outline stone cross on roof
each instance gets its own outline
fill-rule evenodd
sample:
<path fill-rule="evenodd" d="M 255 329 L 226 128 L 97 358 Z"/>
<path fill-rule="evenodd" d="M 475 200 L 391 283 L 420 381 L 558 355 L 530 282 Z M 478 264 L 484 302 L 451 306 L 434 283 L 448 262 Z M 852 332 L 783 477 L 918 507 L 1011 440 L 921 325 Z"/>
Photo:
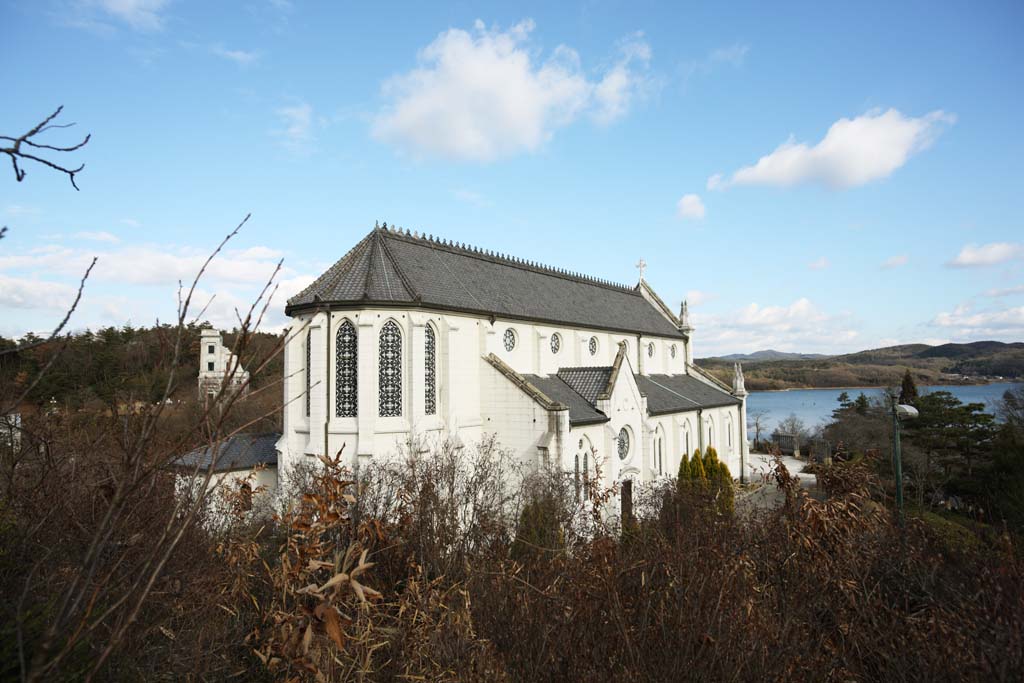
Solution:
<path fill-rule="evenodd" d="M 640 282 L 643 282 L 644 276 L 644 271 L 647 265 L 646 261 L 642 257 L 635 265 L 639 270 L 639 278 Z"/>

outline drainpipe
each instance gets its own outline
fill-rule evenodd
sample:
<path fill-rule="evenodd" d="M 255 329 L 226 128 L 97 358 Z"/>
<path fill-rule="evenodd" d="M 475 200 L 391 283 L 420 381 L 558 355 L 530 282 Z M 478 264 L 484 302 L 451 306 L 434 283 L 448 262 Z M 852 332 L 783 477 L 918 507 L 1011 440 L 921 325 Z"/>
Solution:
<path fill-rule="evenodd" d="M 324 441 L 324 457 L 330 457 L 328 450 L 329 438 L 328 429 L 329 431 L 330 411 L 331 402 L 330 397 L 331 378 L 330 365 L 331 355 L 330 351 L 331 339 L 331 314 L 329 308 L 325 313 L 326 318 L 324 327 L 325 331 L 325 371 L 324 382 L 325 386 L 324 421 L 324 431 L 323 435 Z"/>
<path fill-rule="evenodd" d="M 703 426 L 702 411 L 704 409 L 698 408 L 697 412 L 698 420 L 697 428 L 698 436 L 698 448 L 703 456 L 704 453 L 704 440 L 703 436 L 704 432 Z"/>

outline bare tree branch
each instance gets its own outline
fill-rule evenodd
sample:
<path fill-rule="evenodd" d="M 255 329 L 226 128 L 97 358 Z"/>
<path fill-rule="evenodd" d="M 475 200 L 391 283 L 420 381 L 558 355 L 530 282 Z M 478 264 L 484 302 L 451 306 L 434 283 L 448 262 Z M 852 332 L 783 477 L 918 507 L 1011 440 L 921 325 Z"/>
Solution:
<path fill-rule="evenodd" d="M 85 138 L 79 143 L 67 146 L 49 145 L 36 142 L 33 138 L 51 129 L 68 128 L 76 124 L 58 124 L 52 123 L 61 113 L 63 109 L 63 104 L 57 110 L 29 131 L 18 137 L 0 135 L 0 140 L 12 143 L 9 147 L 0 147 L 0 153 L 6 154 L 10 157 L 17 182 L 22 182 L 27 172 L 19 166 L 19 160 L 30 160 L 60 172 L 67 174 L 73 187 L 79 190 L 75 180 L 75 175 L 84 169 L 84 163 L 76 168 L 69 168 L 58 163 L 24 150 L 23 146 L 37 150 L 47 150 L 62 153 L 74 152 L 85 146 L 91 138 L 91 134 L 87 134 Z"/>

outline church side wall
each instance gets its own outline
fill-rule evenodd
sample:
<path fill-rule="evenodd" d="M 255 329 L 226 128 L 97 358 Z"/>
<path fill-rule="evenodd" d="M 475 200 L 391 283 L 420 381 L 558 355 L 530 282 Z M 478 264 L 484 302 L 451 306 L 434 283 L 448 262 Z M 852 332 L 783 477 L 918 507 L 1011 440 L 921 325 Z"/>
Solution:
<path fill-rule="evenodd" d="M 467 448 L 477 443 L 484 433 L 497 433 L 502 443 L 533 463 L 537 446 L 548 429 L 546 412 L 501 376 L 504 387 L 495 381 L 493 368 L 481 358 L 492 352 L 518 372 L 526 374 L 554 374 L 560 367 L 612 365 L 621 340 L 628 345 L 629 372 L 680 374 L 686 373 L 683 339 L 640 336 L 589 329 L 547 325 L 417 310 L 367 308 L 295 315 L 285 353 L 285 385 L 284 434 L 280 442 L 283 471 L 298 462 L 316 462 L 313 456 L 327 451 L 332 456 L 342 449 L 348 465 L 391 456 L 403 449 L 410 438 L 429 444 L 448 435 L 456 435 Z M 643 467 L 650 445 L 639 410 L 641 399 L 630 374 L 628 382 L 619 381 L 616 389 L 637 392 L 635 398 L 613 402 L 612 425 L 588 426 L 583 432 L 601 455 L 609 484 L 627 469 L 646 479 L 652 469 Z M 394 320 L 402 334 L 402 416 L 379 417 L 379 333 L 388 320 Z M 336 417 L 335 413 L 336 333 L 346 319 L 356 327 L 358 342 L 358 417 Z M 425 330 L 429 325 L 435 333 L 437 407 L 435 416 L 424 414 Z M 618 461 L 615 440 L 620 427 L 629 424 L 633 449 L 627 463 Z M 310 361 L 312 391 L 308 418 L 305 409 L 306 335 L 311 336 Z M 562 463 L 574 453 L 579 436 L 561 451 Z M 680 447 L 665 450 L 676 459 L 665 461 L 677 469 Z M 512 330 L 514 344 L 509 351 L 505 346 L 505 331 Z M 558 334 L 558 352 L 552 351 L 552 336 Z M 590 338 L 596 338 L 597 352 L 590 354 Z M 654 355 L 648 355 L 647 343 L 654 343 Z"/>
<path fill-rule="evenodd" d="M 482 361 L 480 365 L 481 373 L 482 412 L 485 416 L 482 429 L 485 433 L 497 435 L 499 447 L 512 451 L 529 472 L 539 465 L 538 447 L 549 428 L 549 412 L 542 407 L 491 365 Z"/>

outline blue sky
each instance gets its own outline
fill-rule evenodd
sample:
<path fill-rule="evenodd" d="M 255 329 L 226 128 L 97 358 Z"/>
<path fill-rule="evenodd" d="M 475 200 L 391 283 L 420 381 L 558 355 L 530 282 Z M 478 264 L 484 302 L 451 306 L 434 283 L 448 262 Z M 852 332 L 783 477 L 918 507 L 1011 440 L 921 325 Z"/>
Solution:
<path fill-rule="evenodd" d="M 347 251 L 377 220 L 625 283 L 636 283 L 638 258 L 647 260 L 646 278 L 674 308 L 684 296 L 692 303 L 697 355 L 771 349 L 832 353 L 912 341 L 1024 340 L 1024 247 L 1021 112 L 1024 104 L 1024 6 L 1019 3 L 733 4 L 626 3 L 361 4 L 254 0 L 238 3 L 141 0 L 0 3 L 7 98 L 0 114 L 0 134 L 21 135 L 60 104 L 76 128 L 46 133 L 57 144 L 89 131 L 93 140 L 72 159 L 86 164 L 76 193 L 66 178 L 30 164 L 20 184 L 7 164 L 0 169 L 0 221 L 11 229 L 0 245 L 0 335 L 53 328 L 92 255 L 100 258 L 72 324 L 78 328 L 173 319 L 179 279 L 188 279 L 206 254 L 249 211 L 253 217 L 200 286 L 210 319 L 223 326 L 256 294 L 280 257 L 285 260 L 271 326 L 284 325 L 283 302 Z"/>

